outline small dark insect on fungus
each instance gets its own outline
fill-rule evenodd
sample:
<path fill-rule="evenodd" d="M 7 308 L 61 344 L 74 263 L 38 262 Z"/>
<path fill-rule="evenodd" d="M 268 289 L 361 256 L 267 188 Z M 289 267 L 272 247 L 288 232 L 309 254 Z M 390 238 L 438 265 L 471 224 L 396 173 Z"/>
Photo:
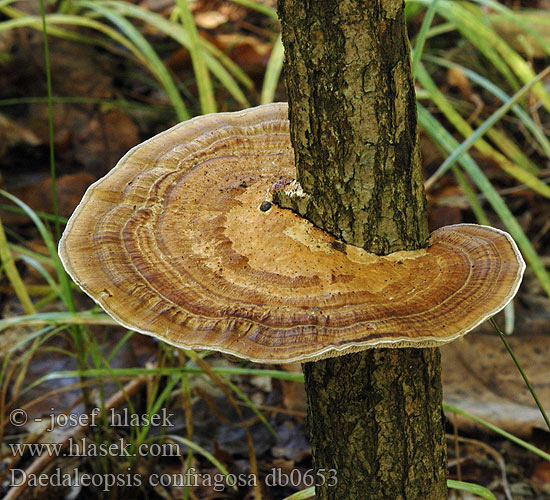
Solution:
<path fill-rule="evenodd" d="M 266 212 L 272 207 L 272 203 L 270 201 L 264 200 L 261 204 L 259 208 L 262 212 Z"/>
<path fill-rule="evenodd" d="M 333 241 L 332 244 L 332 248 L 334 248 L 336 250 L 346 253 L 346 244 L 340 241 Z"/>
<path fill-rule="evenodd" d="M 73 280 L 122 325 L 184 348 L 215 350 L 258 362 L 275 363 L 310 361 L 375 347 L 417 347 L 436 346 L 454 340 L 503 308 L 516 294 L 525 266 L 517 247 L 509 235 L 491 227 L 463 224 L 441 228 L 432 234 L 428 249 L 395 253 L 382 258 L 347 244 L 343 252 L 334 238 L 292 212 L 273 205 L 265 213 L 274 186 L 288 186 L 295 174 L 286 103 L 261 106 L 240 112 L 205 115 L 177 125 L 132 149 L 110 173 L 90 187 L 69 222 L 59 246 L 60 257 Z"/>

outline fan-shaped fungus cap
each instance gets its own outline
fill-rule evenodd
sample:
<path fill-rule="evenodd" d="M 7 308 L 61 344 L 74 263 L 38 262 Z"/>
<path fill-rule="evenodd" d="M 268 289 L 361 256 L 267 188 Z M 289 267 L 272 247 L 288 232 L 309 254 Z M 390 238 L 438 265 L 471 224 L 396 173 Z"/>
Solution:
<path fill-rule="evenodd" d="M 513 239 L 502 231 L 488 227 L 463 224 L 440 229 L 432 233 L 428 249 L 396 253 L 382 257 L 339 242 L 294 213 L 271 204 L 271 192 L 294 179 L 294 160 L 289 135 L 286 104 L 272 104 L 234 113 L 209 114 L 180 124 L 133 148 L 108 175 L 91 186 L 68 223 L 59 248 L 63 264 L 75 282 L 121 324 L 179 347 L 215 350 L 258 362 L 275 363 L 320 359 L 374 347 L 417 347 L 436 346 L 461 336 L 504 307 L 517 292 L 525 266 Z"/>

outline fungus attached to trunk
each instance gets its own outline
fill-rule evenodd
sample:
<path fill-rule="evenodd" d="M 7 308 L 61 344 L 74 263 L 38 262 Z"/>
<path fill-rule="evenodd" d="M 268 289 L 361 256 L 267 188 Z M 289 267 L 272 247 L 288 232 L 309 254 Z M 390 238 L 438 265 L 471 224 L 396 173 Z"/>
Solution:
<path fill-rule="evenodd" d="M 257 362 L 280 363 L 317 360 L 375 347 L 435 347 L 461 336 L 504 307 L 517 292 L 525 265 L 511 236 L 491 227 L 463 224 L 441 228 L 431 235 L 429 248 L 378 256 L 341 242 L 289 210 L 271 204 L 274 191 L 286 188 L 295 177 L 293 150 L 290 143 L 286 104 L 280 103 L 237 112 L 206 115 L 178 125 L 132 149 L 108 175 L 91 186 L 68 223 L 59 248 L 63 264 L 75 282 L 113 317 L 127 328 L 154 336 L 177 347 L 215 350 Z"/>

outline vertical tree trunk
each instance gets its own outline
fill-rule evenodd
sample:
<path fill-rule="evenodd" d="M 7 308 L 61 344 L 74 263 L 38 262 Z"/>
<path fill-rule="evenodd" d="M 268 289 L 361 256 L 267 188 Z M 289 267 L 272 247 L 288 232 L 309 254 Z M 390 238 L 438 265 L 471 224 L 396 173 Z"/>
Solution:
<path fill-rule="evenodd" d="M 276 202 L 295 211 L 342 240 L 379 254 L 425 247 L 428 236 L 416 123 L 415 102 L 402 0 L 279 0 L 279 13 L 287 61 L 285 71 L 288 92 L 292 142 L 295 147 L 298 185 L 287 193 L 279 191 Z M 359 353 L 303 364 L 309 408 L 308 424 L 315 468 L 334 469 L 338 484 L 328 481 L 316 491 L 318 499 L 419 500 L 446 500 L 446 455 L 441 413 L 440 357 L 438 349 L 373 349 Z"/>

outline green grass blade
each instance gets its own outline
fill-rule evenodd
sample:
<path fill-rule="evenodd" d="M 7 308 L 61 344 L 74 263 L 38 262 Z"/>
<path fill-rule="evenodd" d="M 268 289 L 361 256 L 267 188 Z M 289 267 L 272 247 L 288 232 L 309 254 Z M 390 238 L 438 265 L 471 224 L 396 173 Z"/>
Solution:
<path fill-rule="evenodd" d="M 22 13 L 8 20 L 0 22 L 0 31 L 10 31 L 10 30 L 22 27 L 30 27 L 39 31 L 42 31 L 42 24 L 40 19 L 35 16 L 26 16 Z M 84 36 L 75 33 L 68 30 L 64 30 L 59 28 L 50 27 L 50 34 L 58 37 L 89 44 L 97 44 L 96 41 Z M 48 23 L 51 23 L 51 18 L 57 16 L 47 15 Z"/>
<path fill-rule="evenodd" d="M 540 15 L 547 13 L 541 10 L 535 10 L 531 13 L 526 14 L 520 11 L 512 10 L 504 5 L 492 0 L 472 0 L 475 2 L 498 13 L 497 15 L 491 14 L 489 18 L 491 22 L 498 18 L 504 19 L 519 26 L 527 34 L 537 42 L 546 53 L 550 55 L 550 42 L 532 25 L 535 23 L 544 23 L 546 17 Z"/>
<path fill-rule="evenodd" d="M 156 392 L 148 398 L 146 413 L 149 415 L 153 415 L 157 414 L 162 406 L 169 406 L 165 404 L 179 380 L 178 376 L 171 376 L 168 380 L 166 384 L 163 385 L 163 389 L 160 395 L 156 396 Z M 137 447 L 144 442 L 151 426 L 150 423 L 137 429 L 136 438 L 134 445 Z M 155 391 L 159 388 L 159 384 L 155 384 Z M 109 371 L 113 371 L 109 366 Z"/>
<path fill-rule="evenodd" d="M 163 368 L 135 368 L 97 369 L 62 371 L 51 372 L 41 377 L 28 386 L 25 392 L 47 381 L 72 377 L 108 377 L 114 374 L 118 377 L 135 377 L 144 375 L 151 376 L 164 375 L 162 376 L 178 375 L 182 373 L 195 374 L 205 373 L 198 367 L 165 367 Z M 549 454 L 494 425 L 451 404 L 443 402 L 443 411 L 450 411 L 461 415 L 491 430 L 544 459 L 550 461 L 550 454 Z M 262 376 L 303 383 L 304 379 L 302 372 L 291 372 L 280 370 L 274 370 L 236 367 L 228 367 L 226 368 L 212 368 L 212 372 L 222 375 L 243 375 Z"/>
<path fill-rule="evenodd" d="M 261 93 L 260 104 L 267 104 L 273 102 L 283 65 L 284 59 L 284 49 L 281 38 L 279 34 L 274 44 L 265 72 Z"/>
<path fill-rule="evenodd" d="M 54 136 L 53 119 L 52 86 L 50 60 L 46 17 L 44 4 L 44 0 L 40 0 L 40 7 L 42 27 L 45 64 L 47 91 L 48 121 L 49 161 L 50 165 L 51 191 L 52 198 L 53 212 L 55 219 L 55 230 L 56 242 L 60 239 L 61 235 L 57 195 L 56 184 L 55 158 L 54 149 Z"/>
<path fill-rule="evenodd" d="M 29 390 L 47 381 L 79 376 L 92 378 L 99 377 L 106 378 L 112 376 L 133 378 L 139 376 L 160 376 L 181 375 L 181 373 L 194 374 L 204 374 L 204 371 L 198 367 L 189 367 L 140 368 L 101 368 L 81 370 L 61 371 L 51 372 L 32 382 L 25 390 Z M 296 382 L 303 382 L 303 374 L 299 372 L 289 372 L 281 370 L 258 369 L 250 368 L 231 367 L 229 368 L 211 368 L 214 373 L 222 375 L 235 375 L 240 376 L 244 375 L 261 376 Z"/>
<path fill-rule="evenodd" d="M 441 58 L 430 56 L 426 56 L 427 60 L 447 68 L 457 68 L 465 74 L 469 79 L 497 97 L 503 102 L 507 101 L 510 97 L 502 90 L 485 78 L 474 71 L 458 64 Z M 548 157 L 550 158 L 550 142 L 540 127 L 536 125 L 532 118 L 516 103 L 511 109 L 521 121 L 537 141 Z"/>
<path fill-rule="evenodd" d="M 49 34 L 57 37 L 89 44 L 102 46 L 110 50 L 114 49 L 109 45 L 99 40 L 91 39 L 87 37 L 77 34 L 72 31 L 55 28 L 56 25 L 63 25 L 80 26 L 92 29 L 105 34 L 116 43 L 128 50 L 139 61 L 146 66 L 147 62 L 137 48 L 116 30 L 98 21 L 81 16 L 74 15 L 54 14 L 46 15 L 48 25 L 50 25 Z M 8 30 L 21 27 L 30 27 L 39 31 L 43 30 L 40 18 L 33 16 L 26 15 L 25 13 L 10 8 L 8 15 L 14 18 L 0 23 L 0 31 Z"/>
<path fill-rule="evenodd" d="M 158 113 L 169 112 L 171 108 L 168 106 L 164 106 L 128 101 L 123 98 L 113 98 L 115 99 L 103 98 L 75 97 L 64 96 L 52 96 L 52 103 L 87 104 L 95 104 L 110 108 L 115 107 L 128 110 L 141 112 L 154 111 Z M 0 99 L 0 106 L 10 106 L 22 104 L 30 104 L 43 103 L 47 102 L 47 97 L 22 97 L 20 98 Z M 38 211 L 36 212 L 41 218 L 53 221 L 53 215 Z M 0 204 L 0 209 L 15 211 L 13 207 Z M 61 223 L 66 223 L 67 218 L 60 217 Z"/>
<path fill-rule="evenodd" d="M 505 327 L 504 328 L 506 335 L 512 335 L 514 331 L 515 325 L 515 313 L 514 302 L 512 301 L 507 304 L 503 310 Z"/>
<path fill-rule="evenodd" d="M 20 214 L 20 215 L 25 213 L 19 207 L 8 204 L 0 203 L 0 211 L 3 211 Z M 50 222 L 55 222 L 56 218 L 55 216 L 49 213 L 38 211 L 34 211 L 38 216 L 45 221 Z M 68 219 L 61 216 L 58 218 L 61 224 L 66 224 Z M 45 98 L 41 100 L 44 102 L 47 100 Z M 0 106 L 2 105 L 0 101 Z"/>
<path fill-rule="evenodd" d="M 477 197 L 475 193 L 468 182 L 462 171 L 456 166 L 451 167 L 454 175 L 460 187 L 468 199 L 472 210 L 479 224 L 486 225 L 490 225 L 490 222 Z"/>
<path fill-rule="evenodd" d="M 462 8 L 457 11 L 455 8 L 455 2 L 450 2 L 445 0 L 441 0 L 438 9 L 438 13 L 450 23 L 454 25 L 464 38 L 477 48 L 489 62 L 504 78 L 514 91 L 520 86 L 514 73 L 510 68 L 504 58 L 495 47 L 495 39 L 498 38 L 494 31 L 488 30 L 479 19 L 480 15 L 476 16 L 472 13 L 468 13 Z M 429 4 L 429 0 L 418 0 L 425 4 Z"/>
<path fill-rule="evenodd" d="M 521 447 L 550 462 L 550 454 L 545 452 L 525 441 L 489 422 L 470 413 L 444 401 L 443 406 L 444 411 L 454 412 L 455 413 L 463 416 L 485 427 L 500 435 Z"/>
<path fill-rule="evenodd" d="M 70 284 L 70 281 L 64 269 L 58 256 L 56 246 L 50 233 L 44 224 L 35 212 L 30 207 L 14 196 L 4 190 L 0 190 L 0 195 L 5 197 L 21 208 L 34 224 L 46 246 L 55 266 L 56 272 L 63 291 L 63 300 L 71 312 L 75 311 Z"/>
<path fill-rule="evenodd" d="M 109 365 L 117 353 L 127 342 L 134 334 L 136 332 L 132 331 L 128 331 L 117 343 L 113 348 L 109 354 L 106 359 L 106 363 Z"/>
<path fill-rule="evenodd" d="M 550 73 L 550 67 L 538 74 L 532 81 L 525 85 L 513 96 L 504 103 L 488 118 L 466 139 L 451 153 L 426 183 L 428 188 L 433 182 L 447 171 L 458 159 L 465 152 L 508 112 L 512 106 L 516 104 L 533 86 Z M 550 187 L 541 182 L 547 189 L 546 197 L 550 197 Z"/>
<path fill-rule="evenodd" d="M 55 266 L 54 261 L 51 256 L 42 254 L 42 253 L 34 251 L 22 246 L 12 243 L 10 247 L 12 251 L 19 255 L 29 258 L 43 265 L 48 266 Z"/>
<path fill-rule="evenodd" d="M 447 480 L 447 486 L 450 488 L 466 491 L 479 496 L 487 500 L 497 500 L 490 490 L 482 486 L 476 484 L 452 480 Z M 303 500 L 311 498 L 315 496 L 315 487 L 311 487 L 295 493 L 285 498 L 284 500 Z"/>
<path fill-rule="evenodd" d="M 311 498 L 315 496 L 315 487 L 311 487 L 297 492 L 289 496 L 284 498 L 283 500 L 303 500 Z"/>
<path fill-rule="evenodd" d="M 431 99 L 445 116 L 462 135 L 466 138 L 475 133 L 471 127 L 454 108 L 447 98 L 438 88 L 422 64 L 420 63 L 417 69 L 417 78 L 419 82 L 429 94 Z M 500 168 L 541 195 L 546 197 L 550 197 L 550 187 L 535 176 L 514 164 L 503 155 L 497 151 L 482 139 L 478 138 L 474 143 L 475 147 L 482 153 L 491 157 L 496 161 Z M 429 181 L 428 188 L 432 183 L 434 181 Z"/>
<path fill-rule="evenodd" d="M 504 131 L 504 125 L 501 129 L 494 127 L 486 131 L 486 135 L 492 142 L 494 144 L 498 145 L 499 149 L 513 162 L 525 171 L 535 175 L 539 174 L 541 170 L 531 159 L 527 157 L 519 147 L 508 137 Z M 478 119 L 476 125 L 480 124 Z"/>
<path fill-rule="evenodd" d="M 34 314 L 36 311 L 31 299 L 16 267 L 12 252 L 9 247 L 2 222 L 0 218 L 0 259 L 5 273 L 14 290 L 14 291 L 22 306 L 25 314 Z"/>
<path fill-rule="evenodd" d="M 24 347 L 28 343 L 34 340 L 39 337 L 44 336 L 43 343 L 47 339 L 52 335 L 58 334 L 62 327 L 55 328 L 53 325 L 49 325 L 45 327 L 40 329 L 39 329 L 24 337 L 15 344 L 6 349 L 8 353 L 12 353 L 18 351 Z"/>
<path fill-rule="evenodd" d="M 421 60 L 428 32 L 436 12 L 439 0 L 432 0 L 429 6 L 425 15 L 415 43 L 413 56 L 412 59 L 412 67 L 413 75 L 416 74 L 416 68 L 420 60 Z"/>
<path fill-rule="evenodd" d="M 102 325 L 119 326 L 118 323 L 106 314 L 90 311 L 78 312 L 80 313 L 68 312 L 58 312 L 40 313 L 29 315 L 23 315 L 4 318 L 0 319 L 0 332 L 8 328 L 16 325 L 27 326 L 44 325 L 48 324 L 57 325 Z"/>
<path fill-rule="evenodd" d="M 490 322 L 495 329 L 499 335 L 504 345 L 521 375 L 537 406 L 550 432 L 550 420 L 539 399 L 533 387 L 518 361 L 514 353 L 505 336 L 496 323 L 493 318 L 490 318 Z"/>
<path fill-rule="evenodd" d="M 216 102 L 214 96 L 212 84 L 205 60 L 196 25 L 187 0 L 175 0 L 184 29 L 187 31 L 189 39 L 189 51 L 195 75 L 199 96 L 201 107 L 202 114 L 212 113 L 216 112 Z"/>
<path fill-rule="evenodd" d="M 444 22 L 430 28 L 426 36 L 426 40 L 432 38 L 456 31 L 458 30 L 455 25 L 448 22 Z"/>
<path fill-rule="evenodd" d="M 235 80 L 236 79 L 242 83 L 247 89 L 252 89 L 254 84 L 244 71 L 222 52 L 207 41 L 200 38 L 200 42 L 208 53 L 204 54 L 205 61 L 210 71 L 231 94 L 238 102 L 245 106 L 249 105 L 247 99 Z M 132 4 L 115 0 L 106 0 L 98 3 L 100 3 L 109 7 L 122 15 L 140 20 L 152 26 L 173 39 L 188 49 L 190 44 L 187 32 L 179 25 L 169 21 L 159 15 Z M 235 79 L 230 75 L 234 75 Z"/>
<path fill-rule="evenodd" d="M 279 438 L 271 425 L 260 411 L 244 392 L 239 389 L 239 387 L 234 384 L 228 379 L 224 378 L 223 382 L 228 385 L 255 414 L 273 436 L 277 439 Z"/>
<path fill-rule="evenodd" d="M 230 0 L 234 3 L 238 4 L 256 11 L 261 13 L 274 20 L 278 21 L 278 18 L 276 10 L 268 6 L 253 0 Z"/>
<path fill-rule="evenodd" d="M 222 463 L 218 460 L 210 453 L 206 450 L 197 444 L 187 439 L 180 436 L 167 434 L 169 435 L 165 436 L 173 442 L 182 444 L 192 449 L 201 455 L 213 464 L 226 478 L 228 482 L 227 484 L 234 490 L 236 491 L 237 489 L 236 485 L 231 484 L 231 477 L 228 471 Z M 189 477 L 193 477 L 192 475 Z"/>
<path fill-rule="evenodd" d="M 480 49 L 481 44 L 492 46 L 501 56 L 519 79 L 525 84 L 534 78 L 535 74 L 529 63 L 525 60 L 514 50 L 489 26 L 480 21 L 473 13 L 478 11 L 481 16 L 481 12 L 477 6 L 464 2 L 450 2 L 446 1 L 449 11 L 455 20 L 459 20 L 462 26 L 467 25 L 469 30 L 474 30 L 477 37 L 482 41 L 476 46 Z M 550 95 L 542 83 L 539 83 L 533 87 L 533 92 L 540 100 L 546 109 L 550 112 Z"/>
<path fill-rule="evenodd" d="M 460 481 L 452 480 L 448 479 L 447 484 L 448 488 L 455 489 L 468 492 L 476 495 L 484 499 L 489 500 L 497 500 L 494 494 L 488 489 L 480 485 L 472 483 Z"/>
<path fill-rule="evenodd" d="M 116 26 L 134 45 L 142 54 L 144 58 L 147 62 L 147 66 L 163 87 L 173 105 L 179 120 L 182 121 L 189 119 L 190 116 L 175 84 L 168 70 L 150 44 L 138 30 L 125 18 L 102 4 L 85 0 L 79 0 L 78 4 L 100 14 Z"/>
<path fill-rule="evenodd" d="M 25 255 L 21 255 L 20 259 L 24 262 L 30 267 L 34 268 L 44 279 L 53 292 L 62 299 L 62 290 L 41 263 L 34 259 L 30 257 Z M 32 315 L 35 311 L 27 313 Z"/>

